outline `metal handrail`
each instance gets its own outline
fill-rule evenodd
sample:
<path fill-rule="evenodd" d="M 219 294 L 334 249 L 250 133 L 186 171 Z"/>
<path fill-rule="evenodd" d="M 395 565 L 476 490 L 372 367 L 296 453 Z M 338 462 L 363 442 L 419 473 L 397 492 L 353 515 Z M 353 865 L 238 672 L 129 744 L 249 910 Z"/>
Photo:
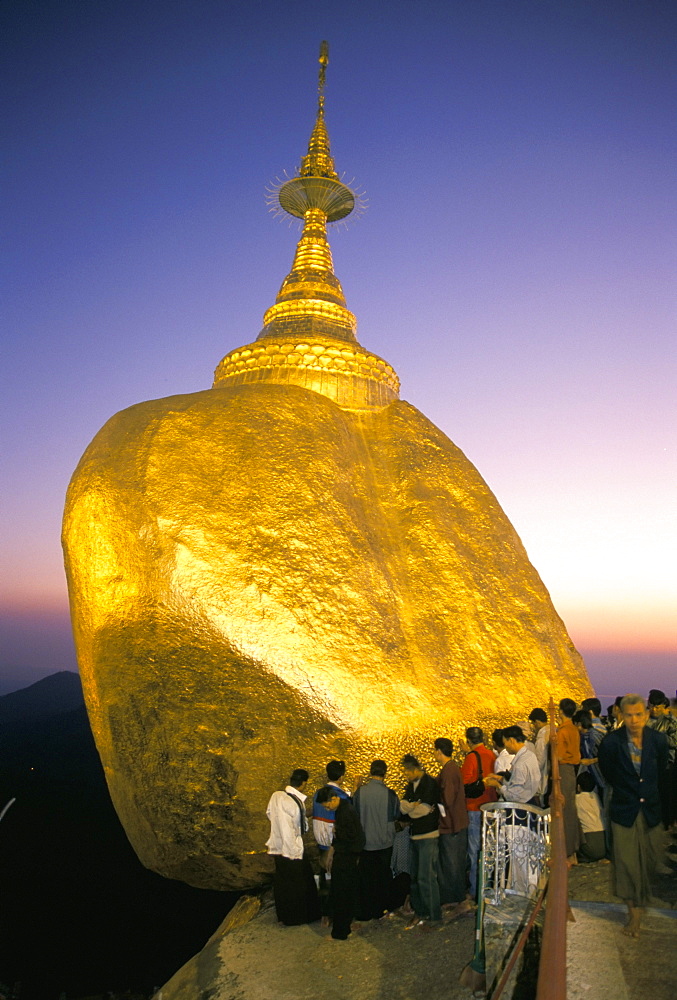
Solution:
<path fill-rule="evenodd" d="M 534 924 L 544 902 L 548 888 L 547 881 L 542 887 L 528 920 L 521 932 L 510 953 L 510 957 L 504 968 L 499 980 L 491 994 L 491 1000 L 499 1000 L 508 981 L 514 967 L 525 946 Z"/>
<path fill-rule="evenodd" d="M 548 822 L 547 844 L 549 848 L 539 880 L 540 891 L 528 921 L 512 948 L 509 960 L 492 995 L 492 1000 L 498 999 L 523 948 L 547 893 L 547 899 L 539 965 L 536 1000 L 567 1000 L 566 969 L 566 933 L 568 920 L 573 919 L 568 902 L 568 868 L 563 813 L 564 798 L 561 788 L 555 722 L 555 709 L 552 697 L 549 702 L 551 779 L 550 808 L 545 809 L 520 803 L 486 803 L 479 808 L 483 811 L 482 832 L 482 855 L 487 844 L 488 814 L 519 810 L 533 815 L 537 822 Z M 477 933 L 476 954 L 460 979 L 463 983 L 465 973 L 472 969 L 476 974 L 480 966 L 484 972 L 484 950 L 482 924 L 480 920 Z M 511 891 L 496 885 L 501 879 L 494 877 L 495 902 L 499 902 L 502 891 Z M 499 872 L 498 861 L 494 860 L 494 874 Z M 484 858 L 480 879 L 486 874 Z M 483 890 L 479 910 L 486 895 Z M 506 853 L 505 861 L 511 860 Z M 477 958 L 477 969 L 473 964 Z"/>
<path fill-rule="evenodd" d="M 544 880 L 550 847 L 549 827 L 550 819 L 549 810 L 524 803 L 507 801 L 483 804 L 480 808 L 482 812 L 482 838 L 485 894 L 497 906 L 507 891 L 520 895 L 533 896 Z"/>

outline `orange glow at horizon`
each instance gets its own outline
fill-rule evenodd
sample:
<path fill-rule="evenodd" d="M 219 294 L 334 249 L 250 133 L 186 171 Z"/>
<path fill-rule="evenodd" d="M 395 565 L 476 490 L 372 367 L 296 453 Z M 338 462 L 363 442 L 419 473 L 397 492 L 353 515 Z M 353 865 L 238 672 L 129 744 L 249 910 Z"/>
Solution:
<path fill-rule="evenodd" d="M 674 652 L 677 657 L 677 642 L 674 607 L 652 605 L 647 606 L 640 602 L 625 605 L 611 602 L 605 605 L 567 606 L 560 601 L 558 610 L 576 647 L 580 650 L 628 651 L 635 650 L 644 652 L 665 653 Z"/>

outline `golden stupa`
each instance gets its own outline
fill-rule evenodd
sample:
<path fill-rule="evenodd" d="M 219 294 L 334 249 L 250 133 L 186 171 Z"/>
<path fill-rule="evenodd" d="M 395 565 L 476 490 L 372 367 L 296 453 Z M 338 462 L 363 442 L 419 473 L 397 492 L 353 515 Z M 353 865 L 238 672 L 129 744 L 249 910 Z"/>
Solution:
<path fill-rule="evenodd" d="M 323 782 L 325 762 L 334 757 L 347 759 L 350 777 L 364 770 L 374 755 L 394 765 L 406 750 L 428 753 L 434 736 L 460 733 L 467 725 L 515 722 L 552 695 L 580 698 L 591 693 L 584 666 L 515 532 L 477 470 L 442 432 L 399 396 L 399 382 L 390 364 L 361 347 L 333 266 L 325 226 L 350 214 L 356 196 L 336 175 L 324 118 L 324 80 L 328 51 L 322 43 L 318 116 L 298 175 L 278 188 L 279 206 L 305 223 L 292 267 L 256 341 L 225 355 L 210 390 L 140 403 L 113 416 L 87 448 L 68 489 L 63 533 L 73 626 L 88 711 L 115 807 L 142 862 L 159 873 L 210 888 L 243 888 L 258 885 L 268 872 L 266 802 L 296 766 L 308 767 L 314 787 Z"/>

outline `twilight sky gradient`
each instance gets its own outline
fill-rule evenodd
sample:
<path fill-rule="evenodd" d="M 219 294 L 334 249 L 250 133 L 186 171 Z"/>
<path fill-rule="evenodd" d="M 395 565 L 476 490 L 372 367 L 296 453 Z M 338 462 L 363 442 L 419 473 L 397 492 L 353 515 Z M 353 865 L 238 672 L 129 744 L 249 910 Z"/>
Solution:
<path fill-rule="evenodd" d="M 335 265 L 364 346 L 389 360 L 400 374 L 403 395 L 445 431 L 479 469 L 513 522 L 602 695 L 677 685 L 677 448 L 677 245 L 677 8 L 672 0 L 415 0 L 326 2 L 251 0 L 7 0 L 0 16 L 4 68 L 5 204 L 2 322 L 8 338 L 3 367 L 3 639 L 0 694 L 59 669 L 75 669 L 59 538 L 61 510 L 68 480 L 88 442 L 112 413 L 140 400 L 209 388 L 216 363 L 233 347 L 253 341 L 291 263 L 298 233 L 266 214 L 265 184 L 298 165 L 314 121 L 318 42 L 330 40 L 326 117 L 338 170 L 366 189 L 370 208 L 360 221 L 330 233 Z"/>

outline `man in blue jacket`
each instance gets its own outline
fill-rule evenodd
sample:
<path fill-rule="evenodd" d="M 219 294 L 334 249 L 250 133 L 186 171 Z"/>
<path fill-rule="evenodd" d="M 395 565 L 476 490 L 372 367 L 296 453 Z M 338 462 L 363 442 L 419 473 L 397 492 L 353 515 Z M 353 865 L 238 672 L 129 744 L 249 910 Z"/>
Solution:
<path fill-rule="evenodd" d="M 612 789 L 610 812 L 615 885 L 615 893 L 624 900 L 628 908 L 629 918 L 623 933 L 636 939 L 639 935 L 642 909 L 651 901 L 651 879 L 658 863 L 662 840 L 662 797 L 665 793 L 669 755 L 668 741 L 664 735 L 648 726 L 649 713 L 641 696 L 630 694 L 622 698 L 620 705 L 622 725 L 607 735 L 599 745 L 598 756 L 600 770 Z"/>

